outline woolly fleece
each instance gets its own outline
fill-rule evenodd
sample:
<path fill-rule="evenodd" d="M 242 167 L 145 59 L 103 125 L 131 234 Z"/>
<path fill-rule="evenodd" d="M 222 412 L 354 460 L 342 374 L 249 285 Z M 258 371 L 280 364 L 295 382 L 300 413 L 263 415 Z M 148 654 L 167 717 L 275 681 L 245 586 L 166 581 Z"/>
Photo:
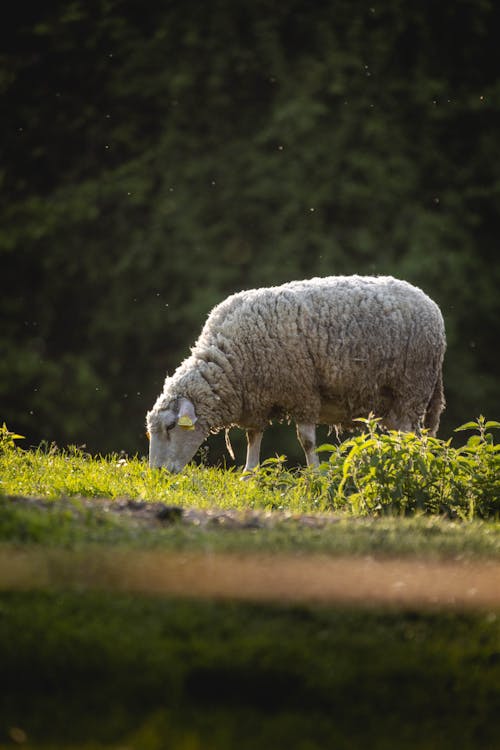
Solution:
<path fill-rule="evenodd" d="M 150 430 L 159 424 L 158 412 L 175 406 L 181 396 L 193 402 L 200 425 L 209 433 L 232 425 L 263 430 L 272 418 L 288 418 L 300 423 L 325 424 L 348 427 L 354 418 L 374 412 L 389 428 L 413 431 L 424 425 L 435 434 L 444 405 L 442 386 L 442 364 L 446 345 L 443 318 L 437 305 L 421 290 L 404 281 L 388 277 L 335 276 L 288 283 L 274 287 L 248 290 L 233 294 L 212 310 L 190 355 L 165 382 L 164 389 L 147 419 Z"/>

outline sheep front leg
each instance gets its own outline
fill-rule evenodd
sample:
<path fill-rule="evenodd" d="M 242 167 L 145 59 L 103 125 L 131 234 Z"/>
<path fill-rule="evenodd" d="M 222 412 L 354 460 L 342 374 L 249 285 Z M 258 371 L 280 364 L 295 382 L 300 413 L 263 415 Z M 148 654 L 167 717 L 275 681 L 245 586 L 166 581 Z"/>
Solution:
<path fill-rule="evenodd" d="M 247 437 L 247 452 L 246 463 L 243 472 L 251 472 L 258 466 L 260 459 L 260 450 L 263 432 L 258 430 L 249 429 L 246 433 Z"/>
<path fill-rule="evenodd" d="M 316 449 L 316 428 L 315 424 L 309 424 L 297 423 L 297 437 L 305 453 L 306 461 L 308 466 L 319 466 L 319 459 L 315 449 Z"/>

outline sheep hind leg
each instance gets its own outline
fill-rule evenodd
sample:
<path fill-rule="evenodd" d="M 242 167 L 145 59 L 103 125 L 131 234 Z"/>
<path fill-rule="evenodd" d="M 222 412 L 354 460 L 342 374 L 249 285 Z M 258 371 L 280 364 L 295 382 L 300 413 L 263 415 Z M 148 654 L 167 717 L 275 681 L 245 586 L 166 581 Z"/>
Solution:
<path fill-rule="evenodd" d="M 404 433 L 415 432 L 417 431 L 417 427 L 414 426 L 409 418 L 403 417 L 404 418 L 388 415 L 383 421 L 384 426 L 389 430 L 399 431 Z"/>
<path fill-rule="evenodd" d="M 261 443 L 263 435 L 263 431 L 249 429 L 246 433 L 247 437 L 247 450 L 246 463 L 243 472 L 242 479 L 247 479 L 259 464 Z"/>
<path fill-rule="evenodd" d="M 408 415 L 397 415 L 393 412 L 390 412 L 383 420 L 383 425 L 389 430 L 393 430 L 405 433 L 409 433 L 411 432 L 418 433 L 420 428 L 420 423 L 418 419 L 413 419 Z"/>
<path fill-rule="evenodd" d="M 319 466 L 319 459 L 316 450 L 316 428 L 315 424 L 303 423 L 297 423 L 297 437 L 305 453 L 306 461 L 308 466 Z"/>
<path fill-rule="evenodd" d="M 442 373 L 440 370 L 435 387 L 426 410 L 424 421 L 424 427 L 429 430 L 430 436 L 435 436 L 437 433 L 440 421 L 441 414 L 445 407 L 445 399 L 443 387 Z"/>

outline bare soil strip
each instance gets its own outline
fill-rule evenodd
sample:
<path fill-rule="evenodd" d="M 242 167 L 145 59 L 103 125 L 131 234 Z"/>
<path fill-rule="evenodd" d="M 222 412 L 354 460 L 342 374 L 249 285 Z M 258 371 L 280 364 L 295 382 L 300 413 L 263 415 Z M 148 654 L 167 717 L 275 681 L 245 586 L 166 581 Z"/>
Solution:
<path fill-rule="evenodd" d="M 470 562 L 462 561 L 435 561 L 357 557 L 340 558 L 317 555 L 253 555 L 148 552 L 118 550 L 108 551 L 74 551 L 12 548 L 4 545 L 0 550 L 0 590 L 66 589 L 71 588 L 105 590 L 153 595 L 286 603 L 372 605 L 387 605 L 400 607 L 477 609 L 500 608 L 500 563 L 493 561 Z"/>

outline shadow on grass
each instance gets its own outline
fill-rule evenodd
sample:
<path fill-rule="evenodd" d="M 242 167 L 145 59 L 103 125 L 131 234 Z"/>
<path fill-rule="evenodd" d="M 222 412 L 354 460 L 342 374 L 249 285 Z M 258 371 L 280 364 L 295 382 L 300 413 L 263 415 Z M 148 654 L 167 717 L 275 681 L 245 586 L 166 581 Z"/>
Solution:
<path fill-rule="evenodd" d="M 103 748 L 128 750 L 267 748 L 351 748 L 356 747 L 412 749 L 493 748 L 499 736 L 498 689 L 500 682 L 500 623 L 496 612 L 473 614 L 288 606 L 264 606 L 78 592 L 9 593 L 0 595 L 0 662 L 3 668 L 0 701 L 0 743 L 7 743 L 14 727 L 24 731 L 28 748 L 61 750 Z"/>

